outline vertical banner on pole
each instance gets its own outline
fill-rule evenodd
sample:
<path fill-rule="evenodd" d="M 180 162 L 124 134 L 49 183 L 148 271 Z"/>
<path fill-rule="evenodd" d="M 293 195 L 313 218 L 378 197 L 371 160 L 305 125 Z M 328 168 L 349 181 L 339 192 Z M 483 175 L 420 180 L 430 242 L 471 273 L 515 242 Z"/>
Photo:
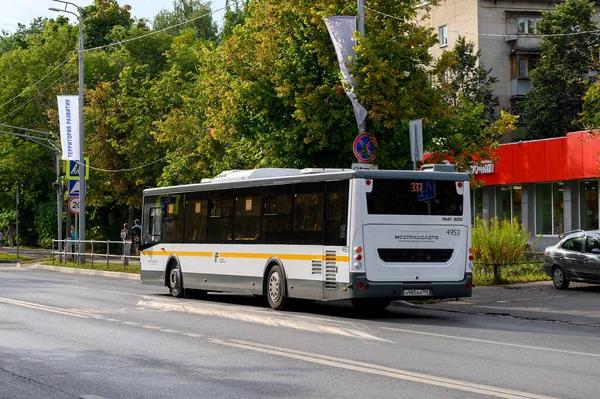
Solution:
<path fill-rule="evenodd" d="M 80 155 L 79 115 L 79 100 L 78 96 L 58 96 L 58 105 L 62 153 L 62 160 L 74 160 L 79 161 Z"/>

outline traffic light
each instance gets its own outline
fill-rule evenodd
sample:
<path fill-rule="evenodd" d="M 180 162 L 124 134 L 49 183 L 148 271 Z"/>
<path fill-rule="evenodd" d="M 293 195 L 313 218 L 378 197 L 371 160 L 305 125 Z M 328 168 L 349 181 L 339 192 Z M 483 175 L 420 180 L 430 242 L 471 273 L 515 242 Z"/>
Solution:
<path fill-rule="evenodd" d="M 59 192 L 62 193 L 64 190 L 64 185 L 62 181 L 58 180 L 53 183 L 53 185 L 54 189 Z"/>

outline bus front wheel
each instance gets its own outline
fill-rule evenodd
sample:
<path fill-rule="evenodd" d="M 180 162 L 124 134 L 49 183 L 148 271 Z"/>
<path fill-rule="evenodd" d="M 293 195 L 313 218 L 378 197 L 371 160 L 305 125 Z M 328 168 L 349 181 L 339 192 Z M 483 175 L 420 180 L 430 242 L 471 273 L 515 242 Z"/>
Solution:
<path fill-rule="evenodd" d="M 169 288 L 171 293 L 173 297 L 179 298 L 183 298 L 185 295 L 185 291 L 183 285 L 183 280 L 180 268 L 177 264 L 174 264 L 170 270 L 169 275 Z"/>
<path fill-rule="evenodd" d="M 283 310 L 285 306 L 286 299 L 285 292 L 285 279 L 281 267 L 278 265 L 274 265 L 269 271 L 267 279 L 267 298 L 270 306 L 275 310 Z"/>

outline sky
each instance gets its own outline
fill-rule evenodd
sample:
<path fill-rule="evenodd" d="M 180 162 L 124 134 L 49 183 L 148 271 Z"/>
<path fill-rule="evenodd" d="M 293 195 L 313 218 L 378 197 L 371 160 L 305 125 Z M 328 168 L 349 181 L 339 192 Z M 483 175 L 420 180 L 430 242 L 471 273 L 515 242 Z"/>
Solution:
<path fill-rule="evenodd" d="M 18 23 L 28 25 L 36 17 L 42 17 L 55 18 L 57 13 L 47 9 L 51 7 L 62 8 L 65 6 L 51 0 L 0 0 L 0 30 L 5 30 L 13 33 L 17 28 Z M 173 0 L 117 0 L 121 6 L 128 4 L 131 6 L 131 13 L 133 17 L 150 19 L 163 9 L 169 10 L 173 9 Z M 226 0 L 211 0 L 211 8 L 214 10 L 224 7 Z M 93 4 L 93 0 L 66 0 L 81 7 Z M 222 25 L 223 12 L 222 11 L 212 16 L 218 25 Z M 74 17 L 68 14 L 65 14 L 72 22 Z M 68 10 L 74 11 L 72 6 L 69 6 Z"/>

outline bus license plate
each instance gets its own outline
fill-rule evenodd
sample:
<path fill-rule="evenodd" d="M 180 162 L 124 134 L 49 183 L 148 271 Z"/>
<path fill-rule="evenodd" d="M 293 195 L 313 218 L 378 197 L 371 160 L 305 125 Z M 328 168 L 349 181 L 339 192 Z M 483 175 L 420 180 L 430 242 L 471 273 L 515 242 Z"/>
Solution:
<path fill-rule="evenodd" d="M 431 293 L 430 289 L 406 289 L 402 292 L 404 296 L 429 296 L 432 294 Z"/>

